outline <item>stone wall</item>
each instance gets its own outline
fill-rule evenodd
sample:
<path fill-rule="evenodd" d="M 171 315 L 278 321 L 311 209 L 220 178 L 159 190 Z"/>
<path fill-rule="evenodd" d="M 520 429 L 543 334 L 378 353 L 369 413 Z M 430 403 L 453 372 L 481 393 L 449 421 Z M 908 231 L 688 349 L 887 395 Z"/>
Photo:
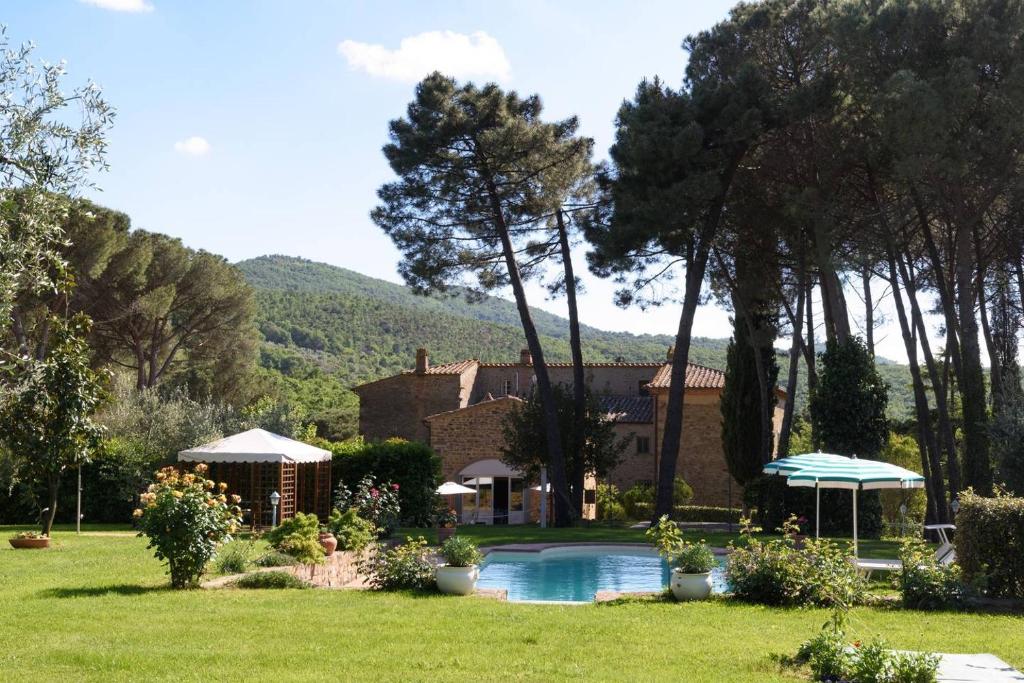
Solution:
<path fill-rule="evenodd" d="M 742 497 L 742 489 L 728 473 L 721 441 L 720 389 L 688 389 L 685 395 L 683 432 L 677 463 L 677 475 L 682 476 L 694 490 L 693 504 L 719 506 L 738 505 Z M 655 392 L 655 421 L 658 426 L 656 453 L 660 453 L 664 425 L 667 412 L 668 389 L 660 389 Z"/>
<path fill-rule="evenodd" d="M 395 376 L 357 387 L 357 393 L 360 398 L 360 432 L 367 440 L 379 440 L 397 436 L 405 439 L 426 442 L 428 438 L 428 431 L 423 421 L 427 416 L 456 409 L 466 404 L 472 379 L 457 375 L 418 375 L 409 373 Z"/>
<path fill-rule="evenodd" d="M 502 459 L 502 425 L 507 413 L 520 404 L 516 398 L 500 398 L 471 406 L 465 409 L 433 415 L 427 420 L 429 444 L 442 460 L 441 479 L 447 481 L 458 481 L 458 473 L 471 463 L 486 459 Z"/>
<path fill-rule="evenodd" d="M 606 481 L 618 487 L 620 491 L 625 491 L 640 482 L 653 483 L 656 478 L 655 435 L 654 425 L 650 423 L 620 423 L 615 426 L 617 436 L 629 439 L 629 443 L 624 453 L 622 462 L 608 474 Z M 637 437 L 647 437 L 649 445 L 648 453 L 639 453 L 637 449 Z"/>
<path fill-rule="evenodd" d="M 357 566 L 360 560 L 366 557 L 372 550 L 368 548 L 359 553 L 348 551 L 337 551 L 330 556 L 324 558 L 324 563 L 320 565 L 295 565 L 278 568 L 278 570 L 284 570 L 317 587 L 337 588 L 353 584 L 359 577 Z"/>

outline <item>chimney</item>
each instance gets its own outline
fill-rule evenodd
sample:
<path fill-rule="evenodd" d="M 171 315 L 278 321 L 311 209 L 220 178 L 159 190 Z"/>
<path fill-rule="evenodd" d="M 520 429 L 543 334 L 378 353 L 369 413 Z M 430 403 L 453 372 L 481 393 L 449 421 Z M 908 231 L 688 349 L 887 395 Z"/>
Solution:
<path fill-rule="evenodd" d="M 418 375 L 425 375 L 429 367 L 429 357 L 426 348 L 419 348 L 416 352 L 416 358 L 415 373 Z"/>
<path fill-rule="evenodd" d="M 667 361 L 671 362 L 673 360 L 675 348 L 673 344 L 668 347 L 667 356 Z"/>
<path fill-rule="evenodd" d="M 521 349 L 520 356 L 520 365 L 528 366 L 532 364 L 532 356 L 529 349 Z"/>

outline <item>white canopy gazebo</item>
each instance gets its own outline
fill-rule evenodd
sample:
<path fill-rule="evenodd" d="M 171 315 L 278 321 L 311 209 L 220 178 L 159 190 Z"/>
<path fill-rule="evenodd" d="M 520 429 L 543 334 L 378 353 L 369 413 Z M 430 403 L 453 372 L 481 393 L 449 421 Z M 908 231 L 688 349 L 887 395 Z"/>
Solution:
<path fill-rule="evenodd" d="M 205 463 L 210 466 L 210 479 L 228 484 L 228 492 L 241 496 L 243 507 L 251 510 L 253 526 L 269 526 L 271 519 L 270 494 L 276 491 L 281 495 L 277 519 L 286 519 L 298 512 L 313 513 L 326 520 L 330 510 L 331 466 L 332 452 L 261 429 L 253 429 L 179 452 L 178 462 Z"/>

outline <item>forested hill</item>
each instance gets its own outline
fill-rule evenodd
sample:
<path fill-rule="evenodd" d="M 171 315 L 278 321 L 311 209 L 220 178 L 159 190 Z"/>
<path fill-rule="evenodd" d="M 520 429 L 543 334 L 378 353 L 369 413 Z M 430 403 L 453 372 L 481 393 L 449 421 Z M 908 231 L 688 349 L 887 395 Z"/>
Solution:
<path fill-rule="evenodd" d="M 427 347 L 435 364 L 472 357 L 487 361 L 513 361 L 525 345 L 514 303 L 493 296 L 474 304 L 461 297 L 426 297 L 413 294 L 409 288 L 338 267 L 297 258 L 277 255 L 254 258 L 236 264 L 256 291 L 258 324 L 264 339 L 262 363 L 270 371 L 284 376 L 297 399 L 307 404 L 313 391 L 320 393 L 320 402 L 335 403 L 344 395 L 344 409 L 336 411 L 332 433 L 350 433 L 354 426 L 355 398 L 344 389 L 412 367 L 416 348 Z M 583 326 L 584 351 L 587 361 L 662 361 L 673 338 L 667 335 L 637 335 Z M 553 361 L 570 360 L 567 320 L 536 308 L 532 310 L 548 358 Z M 898 419 L 909 414 L 909 378 L 903 366 L 879 364 L 891 388 L 890 414 Z M 693 338 L 690 361 L 724 369 L 727 339 Z M 780 381 L 785 377 L 786 356 L 780 353 Z M 804 404 L 806 393 L 802 386 L 798 396 L 798 407 Z"/>
<path fill-rule="evenodd" d="M 414 294 L 409 288 L 338 267 L 287 256 L 264 256 L 236 264 L 259 293 L 261 322 L 305 328 L 322 333 L 327 339 L 317 340 L 312 349 L 325 342 L 327 351 L 336 354 L 348 351 L 398 356 L 399 366 L 380 358 L 382 371 L 411 367 L 414 349 L 425 345 L 437 363 L 469 357 L 492 361 L 509 361 L 518 357 L 518 351 L 524 346 L 518 313 L 513 302 L 493 296 L 474 304 L 459 296 L 427 297 Z M 609 361 L 620 357 L 628 361 L 656 361 L 664 359 L 673 337 L 666 335 L 641 335 L 604 331 L 583 324 L 581 329 L 588 361 Z M 533 307 L 534 321 L 553 360 L 569 360 L 567 320 Z M 693 362 L 722 367 L 727 340 L 694 338 Z"/>

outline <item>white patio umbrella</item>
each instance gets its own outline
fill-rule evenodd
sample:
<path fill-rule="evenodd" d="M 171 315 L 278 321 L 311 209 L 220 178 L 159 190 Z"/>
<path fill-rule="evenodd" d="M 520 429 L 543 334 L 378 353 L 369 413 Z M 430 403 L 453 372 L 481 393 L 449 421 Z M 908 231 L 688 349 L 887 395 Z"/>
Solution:
<path fill-rule="evenodd" d="M 817 489 L 825 488 L 848 489 L 853 491 L 853 533 L 855 558 L 858 553 L 857 506 L 857 491 L 862 490 L 924 488 L 925 481 L 922 475 L 898 466 L 878 461 L 838 457 L 842 460 L 822 459 L 801 468 L 788 475 L 787 482 L 789 486 L 813 486 Z"/>
<path fill-rule="evenodd" d="M 475 493 L 475 489 L 462 485 L 452 481 L 447 481 L 436 488 L 436 493 L 445 496 Z"/>
<path fill-rule="evenodd" d="M 819 452 L 815 453 L 799 454 L 776 460 L 764 466 L 763 473 L 772 474 L 787 476 L 809 466 L 826 463 L 849 463 L 850 457 Z M 816 486 L 815 495 L 816 499 L 815 512 L 815 539 L 820 537 L 820 488 Z"/>

